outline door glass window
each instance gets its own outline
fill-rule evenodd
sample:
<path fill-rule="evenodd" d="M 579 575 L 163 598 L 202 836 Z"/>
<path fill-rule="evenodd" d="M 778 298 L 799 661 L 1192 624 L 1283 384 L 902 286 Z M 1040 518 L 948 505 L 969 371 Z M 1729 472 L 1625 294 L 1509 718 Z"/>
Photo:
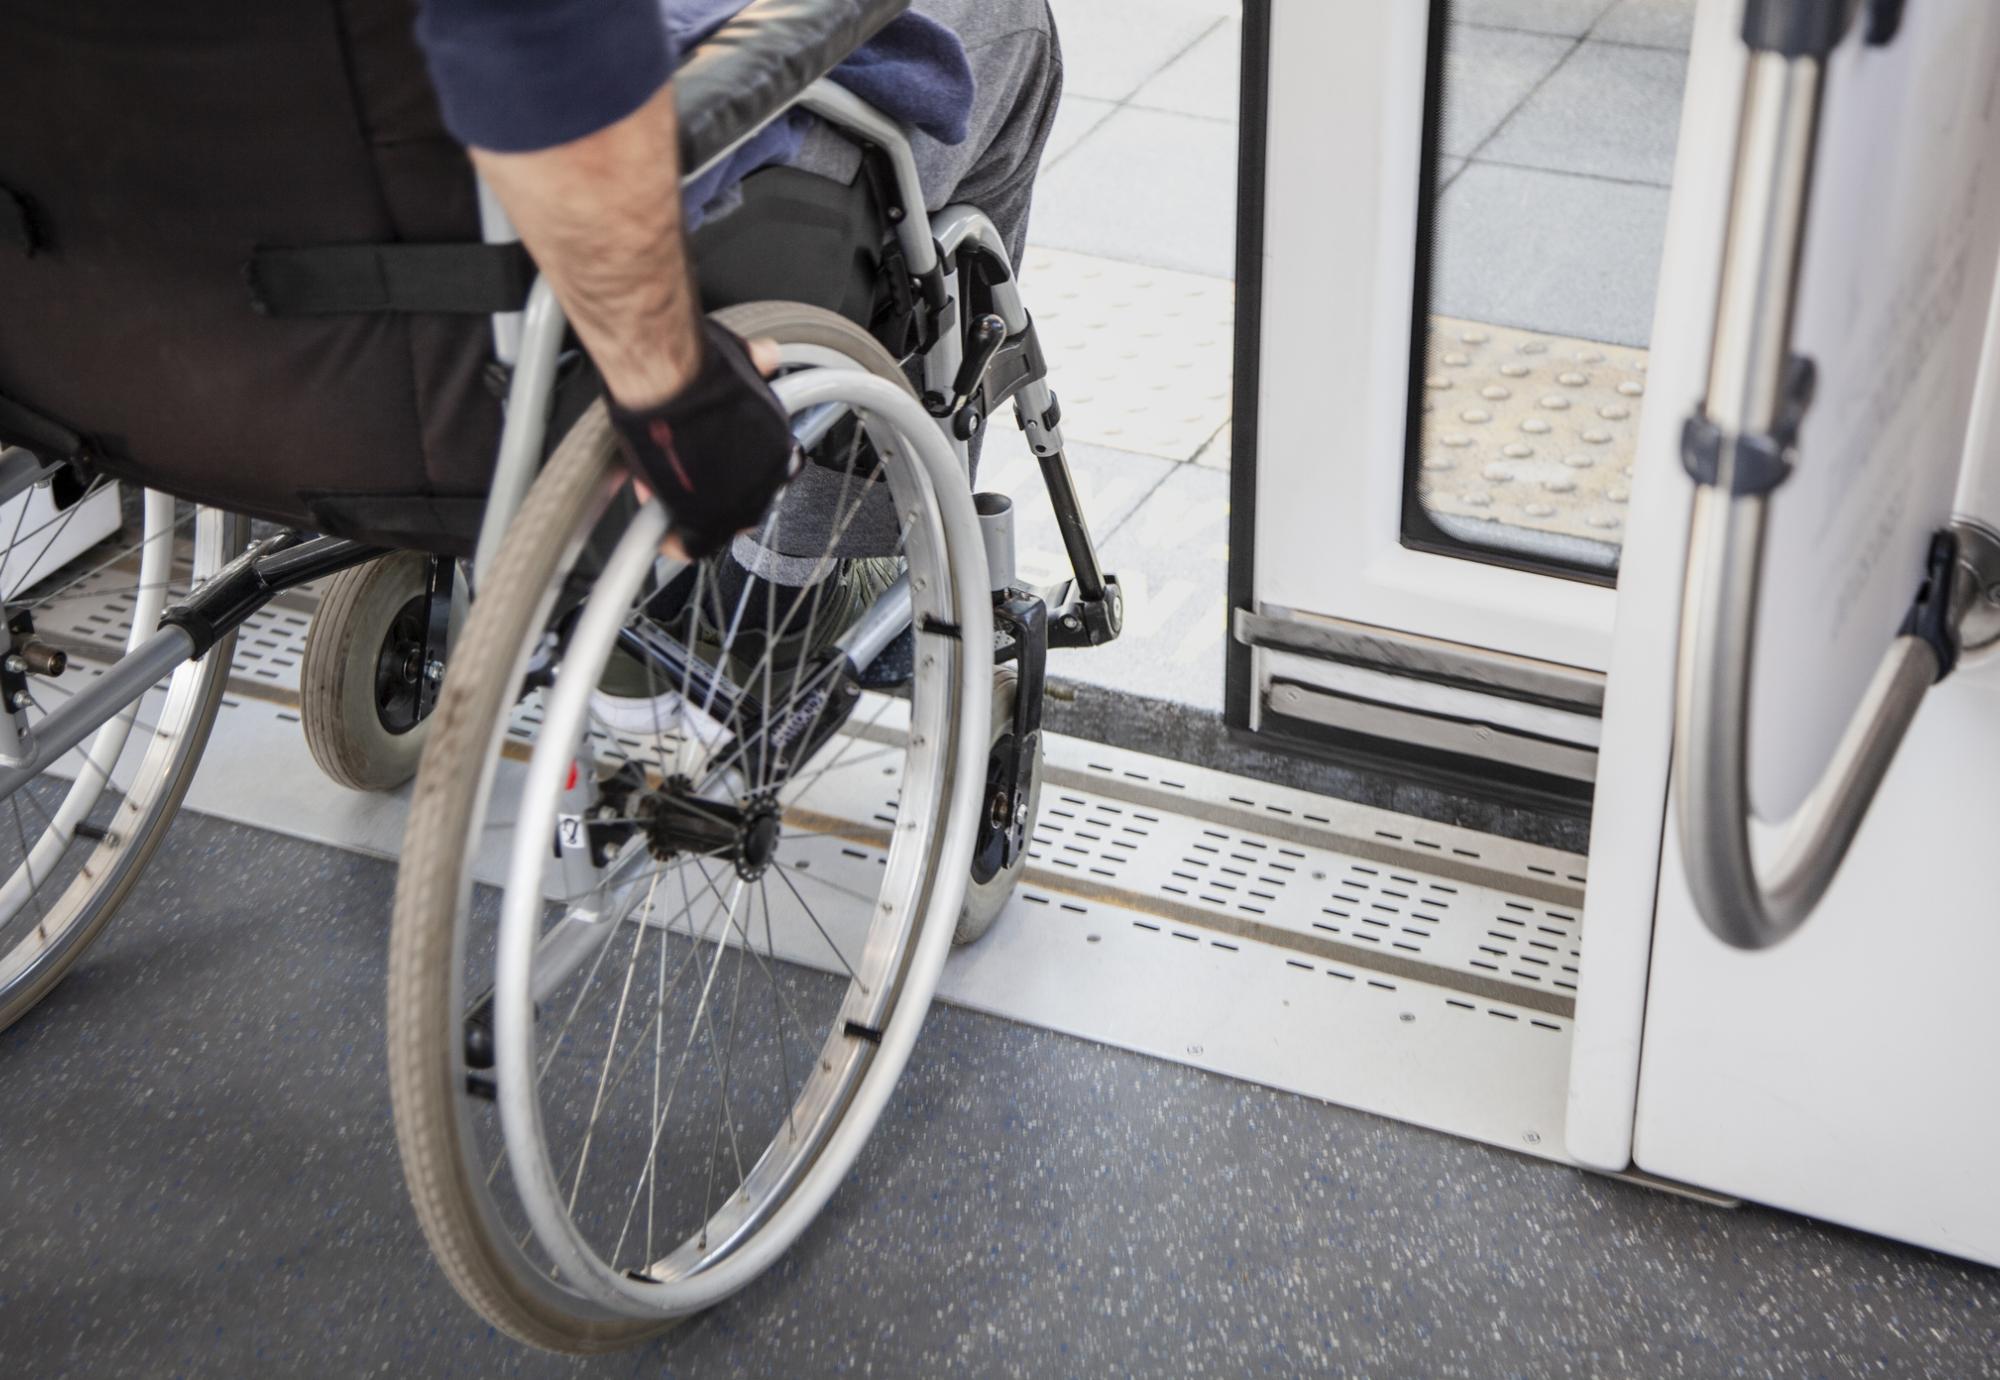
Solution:
<path fill-rule="evenodd" d="M 1612 579 L 1631 514 L 1630 487 L 1695 0 L 1434 0 L 1425 148 L 1424 262 L 1420 269 L 1410 455 L 1404 510 L 1405 544 L 1604 581 Z"/>

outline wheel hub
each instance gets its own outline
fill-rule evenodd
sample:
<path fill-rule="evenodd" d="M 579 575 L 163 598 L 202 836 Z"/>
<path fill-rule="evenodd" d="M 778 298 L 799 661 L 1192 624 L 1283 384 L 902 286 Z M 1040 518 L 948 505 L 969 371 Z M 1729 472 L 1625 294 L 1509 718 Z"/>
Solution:
<path fill-rule="evenodd" d="M 774 861 L 781 832 L 781 818 L 774 808 L 766 806 L 753 811 L 744 824 L 739 840 L 736 861 L 737 874 L 746 881 L 755 881 L 766 872 Z"/>
<path fill-rule="evenodd" d="M 986 806 L 976 839 L 971 871 L 974 882 L 984 885 L 1014 860 L 1022 841 L 1016 830 L 1016 797 L 1022 788 L 1017 780 L 1018 762 L 1012 734 L 1006 734 L 996 741 L 989 755 Z"/>
<path fill-rule="evenodd" d="M 593 836 L 601 839 L 607 857 L 635 829 L 643 831 L 651 855 L 664 862 L 688 855 L 728 859 L 742 879 L 755 882 L 773 866 L 782 834 L 782 812 L 773 799 L 764 798 L 737 804 L 698 796 L 692 783 L 680 776 L 648 788 L 639 769 L 630 765 L 601 784 L 601 821 L 592 825 Z"/>
<path fill-rule="evenodd" d="M 397 613 L 385 635 L 376 660 L 376 703 L 379 720 L 388 732 L 399 735 L 410 731 L 422 718 L 421 684 L 423 677 L 423 621 L 427 614 L 426 597 L 421 594 L 410 599 Z"/>

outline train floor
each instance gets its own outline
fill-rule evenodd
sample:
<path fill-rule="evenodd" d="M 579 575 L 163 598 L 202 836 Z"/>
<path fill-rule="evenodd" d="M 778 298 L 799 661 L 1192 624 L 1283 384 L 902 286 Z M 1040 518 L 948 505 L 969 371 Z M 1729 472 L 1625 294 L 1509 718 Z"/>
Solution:
<path fill-rule="evenodd" d="M 732 1301 L 640 1350 L 581 1363 L 520 1348 L 463 1308 L 430 1258 L 403 1191 L 389 1116 L 382 1038 L 384 953 L 393 864 L 189 813 L 89 959 L 38 1009 L 0 1037 L 0 1171 L 6 1226 L 0 1241 L 0 1374 L 12 1376 L 1159 1376 L 1979 1376 L 2000 1374 L 2000 1273 L 1750 1205 L 1728 1211 L 1193 1069 L 940 1004 L 874 1140 L 821 1219 L 779 1267 Z"/>

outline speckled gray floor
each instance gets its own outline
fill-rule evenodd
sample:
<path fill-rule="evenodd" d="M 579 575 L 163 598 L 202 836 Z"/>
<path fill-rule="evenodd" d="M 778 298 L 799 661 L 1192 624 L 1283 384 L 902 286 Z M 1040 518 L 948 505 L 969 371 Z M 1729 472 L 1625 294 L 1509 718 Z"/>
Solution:
<path fill-rule="evenodd" d="M 1976 1377 L 2000 1373 L 2000 1274 L 1759 1209 L 1722 1212 L 1224 1079 L 946 1008 L 936 1011 L 889 1114 L 854 1175 L 798 1250 L 748 1293 L 645 1351 L 582 1364 L 527 1351 L 490 1332 L 462 1307 L 430 1262 L 403 1195 L 388 1118 L 379 1027 L 390 866 L 210 820 L 184 817 L 151 874 L 85 965 L 40 1009 L 0 1038 L 0 1376 L 764 1376 L 1145 1375 Z"/>

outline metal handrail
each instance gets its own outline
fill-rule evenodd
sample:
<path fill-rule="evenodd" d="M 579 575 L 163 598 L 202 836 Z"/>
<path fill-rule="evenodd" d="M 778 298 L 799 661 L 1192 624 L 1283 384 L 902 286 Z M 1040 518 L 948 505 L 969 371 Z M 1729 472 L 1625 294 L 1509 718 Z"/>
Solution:
<path fill-rule="evenodd" d="M 1784 828 L 1775 860 L 1762 874 L 1752 858 L 1747 773 L 1749 701 L 1758 567 L 1765 525 L 1765 501 L 1705 489 L 1698 497 L 1691 578 L 1685 606 L 1675 742 L 1680 831 L 1687 876 L 1698 910 L 1712 932 L 1735 947 L 1762 950 L 1786 938 L 1810 915 L 1832 882 L 1930 685 L 1938 679 L 1941 661 L 1930 642 L 1910 634 L 1894 639 L 1825 772 Z"/>
<path fill-rule="evenodd" d="M 1759 582 L 1771 493 L 1788 470 L 1812 371 L 1791 353 L 1792 318 L 1821 104 L 1825 58 L 1853 15 L 1803 50 L 1761 44 L 1754 24 L 1745 26 L 1751 44 L 1708 384 L 1703 410 L 1689 429 L 1689 466 L 1699 481 L 1691 530 L 1678 666 L 1674 755 L 1680 834 L 1687 878 L 1700 915 L 1717 938 L 1742 949 L 1764 949 L 1789 936 L 1812 912 L 1830 886 L 1930 685 L 1952 668 L 1968 582 L 1953 564 L 1934 574 L 1920 600 L 1949 601 L 1928 628 L 1895 637 L 1820 780 L 1786 823 L 1769 867 L 1760 869 L 1753 854 L 1748 779 L 1748 726 Z"/>

